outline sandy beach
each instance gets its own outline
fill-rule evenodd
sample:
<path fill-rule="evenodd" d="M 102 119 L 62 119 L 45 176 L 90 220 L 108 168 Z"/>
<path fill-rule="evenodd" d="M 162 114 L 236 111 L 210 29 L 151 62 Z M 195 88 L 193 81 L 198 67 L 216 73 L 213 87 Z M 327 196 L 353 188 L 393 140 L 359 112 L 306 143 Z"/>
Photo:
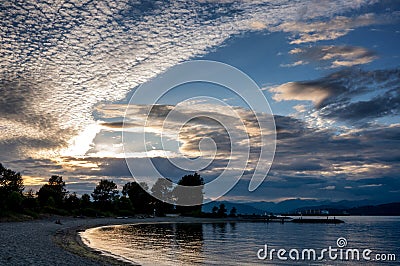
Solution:
<path fill-rule="evenodd" d="M 99 218 L 93 219 L 89 218 L 51 217 L 44 219 L 31 221 L 17 222 L 10 222 L 0 223 L 0 265 L 111 265 L 124 265 L 124 263 L 101 255 L 82 244 L 78 235 L 79 231 L 89 228 L 103 225 L 124 224 L 143 222 L 178 221 L 176 222 L 193 220 L 193 218 L 148 218 L 144 219 L 132 218 L 127 219 L 105 218 Z M 61 224 L 55 222 L 60 218 Z"/>
<path fill-rule="evenodd" d="M 118 219 L 114 218 L 82 218 L 60 217 L 50 217 L 44 219 L 20 222 L 8 222 L 0 223 L 0 245 L 1 250 L 0 255 L 0 265 L 126 265 L 128 264 L 103 255 L 96 251 L 91 249 L 83 244 L 79 236 L 79 232 L 86 229 L 104 225 L 144 223 L 171 222 L 219 222 L 215 219 L 194 218 L 186 217 L 177 217 L 173 218 L 169 217 L 149 218 L 140 219 L 138 218 Z M 61 224 L 55 223 L 59 219 Z"/>

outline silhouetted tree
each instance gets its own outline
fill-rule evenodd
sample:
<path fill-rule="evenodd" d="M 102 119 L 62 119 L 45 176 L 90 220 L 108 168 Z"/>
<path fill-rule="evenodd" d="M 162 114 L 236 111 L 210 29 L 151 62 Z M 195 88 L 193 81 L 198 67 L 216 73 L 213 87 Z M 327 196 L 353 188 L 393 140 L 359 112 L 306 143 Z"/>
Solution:
<path fill-rule="evenodd" d="M 81 208 L 87 208 L 91 207 L 90 195 L 88 194 L 83 194 L 81 197 Z"/>
<path fill-rule="evenodd" d="M 9 192 L 13 191 L 21 193 L 24 189 L 23 182 L 23 180 L 20 174 L 10 169 L 5 168 L 0 162 L 0 186 L 1 192 Z"/>
<path fill-rule="evenodd" d="M 51 208 L 55 209 L 54 208 L 56 207 L 56 203 L 53 197 L 51 196 L 49 197 L 48 197 L 46 202 L 45 202 L 44 206 Z"/>
<path fill-rule="evenodd" d="M 212 213 L 215 217 L 217 215 L 218 207 L 216 206 L 215 205 L 212 209 Z"/>
<path fill-rule="evenodd" d="M 62 207 L 66 196 L 68 192 L 65 188 L 65 183 L 62 178 L 62 176 L 54 175 L 49 178 L 48 183 L 42 186 L 37 193 L 39 202 L 42 206 L 46 206 L 49 201 L 50 196 L 54 202 L 55 207 Z M 52 203 L 51 199 L 49 203 Z"/>
<path fill-rule="evenodd" d="M 237 209 L 234 207 L 232 207 L 229 214 L 230 217 L 236 217 Z"/>
<path fill-rule="evenodd" d="M 5 168 L 1 163 L 0 165 L 0 209 L 5 209 L 10 208 L 12 211 L 15 206 L 15 200 L 23 199 L 22 194 L 23 188 L 24 190 L 23 181 L 21 175 L 10 169 Z M 16 195 L 19 194 L 19 196 Z"/>
<path fill-rule="evenodd" d="M 96 204 L 100 209 L 105 210 L 111 210 L 112 205 L 114 201 L 118 198 L 118 195 L 119 191 L 117 190 L 117 186 L 113 181 L 105 180 L 101 180 L 97 186 L 95 188 L 92 194 L 93 199 Z"/>
<path fill-rule="evenodd" d="M 30 189 L 25 193 L 23 203 L 23 208 L 34 211 L 38 211 L 37 210 L 39 206 L 37 198 L 35 196 L 35 192 L 31 189 Z"/>
<path fill-rule="evenodd" d="M 217 214 L 219 217 L 226 217 L 226 214 L 227 210 L 225 206 L 226 205 L 222 203 L 222 204 L 219 205 L 219 208 Z"/>
<path fill-rule="evenodd" d="M 65 202 L 65 209 L 69 211 L 78 210 L 80 208 L 80 204 L 81 202 L 79 198 L 78 197 L 75 192 L 73 192 L 66 197 Z"/>
<path fill-rule="evenodd" d="M 22 204 L 24 199 L 22 194 L 18 192 L 14 191 L 13 191 L 8 195 L 7 202 L 7 208 L 14 211 L 21 211 L 22 209 Z"/>
<path fill-rule="evenodd" d="M 173 196 L 176 203 L 176 208 L 178 212 L 189 214 L 189 213 L 194 214 L 200 214 L 202 206 L 203 199 L 203 195 L 204 181 L 199 174 L 195 173 L 192 175 L 186 175 L 181 178 L 177 184 L 181 186 L 176 186 L 173 191 Z M 192 187 L 190 188 L 184 188 L 186 187 Z M 192 206 L 186 206 L 190 204 Z"/>
<path fill-rule="evenodd" d="M 159 178 L 153 186 L 151 190 L 152 194 L 155 198 L 154 200 L 155 204 L 154 204 L 156 209 L 157 215 L 165 215 L 165 214 L 173 211 L 174 207 L 172 204 L 167 203 L 167 202 L 171 202 L 172 198 L 172 192 L 173 184 L 171 180 L 167 178 Z"/>
<path fill-rule="evenodd" d="M 118 212 L 118 214 L 123 215 L 132 215 L 133 213 L 133 206 L 129 198 L 125 196 L 123 196 L 116 200 L 116 208 Z"/>
<path fill-rule="evenodd" d="M 129 198 L 136 213 L 146 213 L 148 214 L 153 213 L 154 203 L 154 199 L 150 194 L 149 196 L 148 187 L 146 183 L 141 183 L 140 185 L 136 182 L 127 182 L 123 187 L 122 193 L 125 197 L 127 194 Z"/>

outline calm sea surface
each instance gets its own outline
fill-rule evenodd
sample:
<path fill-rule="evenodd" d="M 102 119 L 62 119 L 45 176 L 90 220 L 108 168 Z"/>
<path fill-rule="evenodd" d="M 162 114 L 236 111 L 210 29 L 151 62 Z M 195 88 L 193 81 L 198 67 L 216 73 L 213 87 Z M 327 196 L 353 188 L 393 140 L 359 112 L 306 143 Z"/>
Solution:
<path fill-rule="evenodd" d="M 386 262 L 385 265 L 400 265 L 400 217 L 336 217 L 345 220 L 345 224 L 332 225 L 328 224 L 262 223 L 239 222 L 233 223 L 179 223 L 145 224 L 102 227 L 87 230 L 80 235 L 86 244 L 109 255 L 143 265 L 274 265 L 278 264 L 287 265 L 362 265 L 367 263 L 362 257 L 363 250 L 370 249 L 371 253 L 366 255 L 374 260 L 379 252 L 381 258 L 388 257 L 395 253 L 396 261 Z M 339 250 L 331 252 L 338 255 L 336 260 L 329 259 L 329 255 L 326 251 L 322 260 L 308 260 L 308 253 L 304 253 L 306 260 L 301 260 L 303 249 L 315 249 L 317 258 L 321 255 L 321 250 L 330 246 Z M 259 259 L 257 255 L 258 249 L 265 249 L 266 243 L 269 256 L 271 249 L 283 249 L 287 251 L 282 257 L 288 257 L 287 261 L 279 260 L 276 253 L 273 253 L 273 261 L 268 257 L 264 260 Z M 361 261 L 349 260 L 340 260 L 340 252 L 346 253 L 347 249 L 359 249 Z M 300 261 L 295 261 L 288 256 L 291 249 L 296 249 L 299 253 Z M 346 239 L 347 245 L 339 248 L 336 240 L 341 237 Z M 296 251 L 291 251 L 292 258 L 296 258 Z M 262 258 L 265 254 L 263 250 L 259 254 Z M 377 264 L 376 260 L 371 264 Z M 341 245 L 345 244 L 342 239 Z"/>

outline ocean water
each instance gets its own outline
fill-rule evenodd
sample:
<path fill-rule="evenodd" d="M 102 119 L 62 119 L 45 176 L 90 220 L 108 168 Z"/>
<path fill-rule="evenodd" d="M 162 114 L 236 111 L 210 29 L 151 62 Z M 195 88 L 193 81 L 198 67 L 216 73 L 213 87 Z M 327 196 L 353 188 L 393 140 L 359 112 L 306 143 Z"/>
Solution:
<path fill-rule="evenodd" d="M 141 265 L 278 265 L 373 265 L 377 264 L 392 265 L 400 265 L 400 217 L 386 217 L 351 216 L 347 217 L 336 217 L 345 220 L 345 224 L 311 224 L 246 222 L 206 223 L 177 223 L 143 224 L 99 227 L 87 230 L 80 235 L 86 244 L 110 256 Z M 281 254 L 281 260 L 276 253 L 278 249 L 285 249 L 286 252 Z M 306 249 L 315 250 L 316 258 L 314 259 L 312 251 L 303 251 Z M 321 255 L 323 248 L 328 250 Z M 357 260 L 357 250 L 359 255 L 359 260 Z M 276 250 L 270 255 L 272 249 Z M 330 245 L 332 250 L 329 255 Z"/>

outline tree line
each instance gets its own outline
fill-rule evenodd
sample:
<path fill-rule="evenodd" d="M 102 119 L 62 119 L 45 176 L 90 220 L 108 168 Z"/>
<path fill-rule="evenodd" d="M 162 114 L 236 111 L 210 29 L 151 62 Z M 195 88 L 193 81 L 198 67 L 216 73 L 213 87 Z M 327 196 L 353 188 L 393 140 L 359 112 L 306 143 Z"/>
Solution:
<path fill-rule="evenodd" d="M 78 197 L 77 193 L 67 191 L 66 186 L 62 176 L 56 175 L 51 176 L 46 184 L 45 184 L 36 192 L 32 190 L 25 191 L 23 180 L 21 174 L 6 168 L 0 163 L 0 216 L 5 216 L 15 214 L 22 214 L 37 217 L 42 213 L 46 213 L 62 215 L 91 216 L 109 216 L 113 215 L 128 216 L 138 214 L 154 215 L 161 216 L 167 213 L 177 213 L 197 216 L 202 215 L 201 211 L 203 198 L 203 189 L 204 181 L 202 177 L 196 173 L 184 176 L 179 180 L 178 185 L 185 186 L 196 186 L 196 188 L 188 195 L 179 191 L 182 187 L 174 186 L 170 179 L 159 178 L 150 189 L 146 183 L 129 182 L 124 185 L 120 192 L 115 181 L 103 179 L 96 186 L 91 194 L 84 194 Z M 194 206 L 180 206 L 179 203 L 190 200 L 197 202 L 201 203 Z M 178 204 L 172 204 L 166 203 L 159 199 L 167 199 Z"/>

